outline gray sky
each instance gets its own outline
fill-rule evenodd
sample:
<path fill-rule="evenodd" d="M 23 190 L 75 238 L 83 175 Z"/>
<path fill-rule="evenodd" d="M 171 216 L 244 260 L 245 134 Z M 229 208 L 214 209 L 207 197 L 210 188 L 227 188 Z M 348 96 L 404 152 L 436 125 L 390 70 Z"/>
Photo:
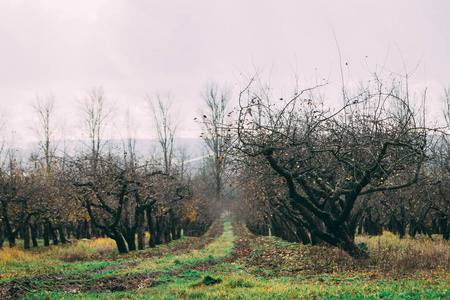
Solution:
<path fill-rule="evenodd" d="M 395 71 L 402 71 L 402 55 L 411 70 L 420 62 L 419 67 L 411 79 L 411 86 L 420 90 L 427 86 L 435 99 L 450 82 L 450 0 L 376 0 L 307 1 L 291 0 L 166 1 L 132 0 L 16 0 L 0 2 L 0 108 L 9 118 L 10 126 L 18 131 L 21 139 L 30 140 L 32 132 L 26 128 L 31 112 L 31 104 L 36 96 L 51 92 L 55 95 L 59 115 L 67 121 L 69 130 L 73 135 L 78 127 L 76 100 L 94 86 L 102 86 L 118 108 L 117 120 L 123 117 L 128 106 L 138 125 L 138 137 L 152 136 L 149 114 L 143 97 L 158 90 L 172 90 L 184 121 L 183 136 L 198 136 L 197 125 L 192 122 L 201 104 L 200 91 L 210 79 L 229 85 L 238 91 L 242 73 L 251 74 L 255 68 L 262 68 L 282 94 L 292 88 L 294 70 L 303 82 L 309 83 L 317 74 L 339 84 L 339 59 L 335 36 L 342 54 L 342 61 L 349 65 L 345 70 L 347 80 L 359 81 L 368 78 L 377 65 L 383 65 Z"/>

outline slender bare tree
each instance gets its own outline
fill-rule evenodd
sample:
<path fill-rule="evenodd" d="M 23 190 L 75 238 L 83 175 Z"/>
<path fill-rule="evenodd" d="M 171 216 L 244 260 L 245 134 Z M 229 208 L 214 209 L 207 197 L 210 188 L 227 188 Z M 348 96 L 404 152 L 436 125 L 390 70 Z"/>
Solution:
<path fill-rule="evenodd" d="M 147 100 L 152 112 L 152 117 L 154 118 L 155 126 L 159 143 L 163 152 L 163 156 L 165 172 L 168 173 L 170 169 L 174 155 L 174 139 L 179 123 L 176 121 L 172 105 L 172 95 L 169 91 L 161 93 L 156 93 L 154 98 L 147 96 Z"/>
<path fill-rule="evenodd" d="M 135 125 L 132 120 L 133 119 L 129 108 L 128 107 L 126 114 L 125 126 L 126 132 L 126 137 L 122 139 L 123 144 L 124 158 L 125 165 L 129 167 L 137 167 L 138 159 L 136 153 L 136 129 Z"/>
<path fill-rule="evenodd" d="M 80 108 L 82 113 L 83 121 L 89 140 L 88 148 L 91 153 L 92 168 L 95 173 L 97 169 L 97 164 L 102 148 L 107 142 L 103 139 L 106 127 L 111 119 L 113 111 L 113 107 L 108 102 L 105 93 L 103 89 L 93 87 L 80 102 Z"/>
<path fill-rule="evenodd" d="M 444 89 L 444 95 L 442 99 L 444 106 L 443 114 L 446 122 L 447 127 L 450 127 L 450 86 L 448 86 L 448 87 Z"/>
<path fill-rule="evenodd" d="M 210 166 L 214 181 L 215 195 L 216 199 L 220 201 L 222 191 L 224 184 L 224 174 L 226 163 L 226 155 L 230 145 L 230 124 L 226 124 L 227 116 L 227 111 L 230 99 L 230 90 L 227 88 L 221 88 L 216 82 L 210 82 L 205 87 L 201 94 L 205 107 L 202 116 L 202 125 L 204 131 L 202 135 L 207 147 L 212 155 L 206 158 Z"/>
<path fill-rule="evenodd" d="M 57 132 L 57 128 L 55 116 L 55 99 L 53 94 L 49 94 L 45 96 L 36 96 L 35 102 L 33 103 L 33 107 L 36 117 L 35 121 L 31 128 L 38 140 L 40 149 L 43 153 L 45 164 L 45 168 L 50 171 L 52 163 L 57 147 L 57 145 L 54 139 Z"/>

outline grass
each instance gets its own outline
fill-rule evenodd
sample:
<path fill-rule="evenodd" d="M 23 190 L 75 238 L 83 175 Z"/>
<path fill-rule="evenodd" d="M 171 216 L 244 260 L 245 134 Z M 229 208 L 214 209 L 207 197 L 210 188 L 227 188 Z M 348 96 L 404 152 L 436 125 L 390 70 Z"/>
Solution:
<path fill-rule="evenodd" d="M 55 253 L 51 253 L 62 261 L 67 262 L 86 261 L 100 258 L 101 256 L 115 252 L 117 248 L 114 241 L 108 238 L 100 238 L 95 240 L 87 241 L 81 241 L 77 242 L 74 246 L 66 247 L 60 247 L 53 251 Z"/>
<path fill-rule="evenodd" d="M 206 288 L 203 286 L 179 286 L 175 285 L 161 289 L 157 288 L 150 293 L 142 295 L 151 299 L 178 299 L 183 298 L 214 299 L 241 299 L 245 298 L 266 299 L 278 298 L 291 299 L 335 298 L 350 299 L 384 298 L 388 297 L 400 299 L 409 298 L 416 299 L 420 298 L 425 299 L 442 298 L 450 296 L 449 288 L 443 285 L 435 286 L 437 285 L 430 286 L 425 283 L 413 281 L 402 284 L 395 282 L 382 281 L 370 284 L 364 280 L 353 281 L 349 282 L 341 281 L 337 284 L 329 282 L 311 281 L 313 280 L 300 282 L 295 280 L 271 280 L 265 281 L 255 278 L 247 278 L 242 281 L 238 279 L 239 285 L 235 285 L 237 279 L 231 278 L 224 280 L 223 284 L 216 285 Z M 169 295 L 166 291 L 170 291 Z"/>
<path fill-rule="evenodd" d="M 124 291 L 71 293 L 55 289 L 51 280 L 36 283 L 37 287 L 27 295 L 27 299 L 446 299 L 450 298 L 450 245 L 442 240 L 420 237 L 416 239 L 401 239 L 389 233 L 379 237 L 359 236 L 356 241 L 367 244 L 371 259 L 364 261 L 356 261 L 340 250 L 331 247 L 309 246 L 286 242 L 276 237 L 250 237 L 251 254 L 233 259 L 233 246 L 249 237 L 238 237 L 233 234 L 233 226 L 240 226 L 228 219 L 222 219 L 223 234 L 198 249 L 191 248 L 181 251 L 174 251 L 181 243 L 199 241 L 194 238 L 186 238 L 155 248 L 120 256 L 110 248 L 108 241 L 86 242 L 65 247 L 57 247 L 38 253 L 14 249 L 5 249 L 0 255 L 2 267 L 8 266 L 8 272 L 3 274 L 7 279 L 24 277 L 24 265 L 35 266 L 46 274 L 63 271 L 67 274 L 81 274 L 83 284 L 92 284 L 92 287 L 111 284 L 110 288 L 121 287 L 121 280 L 130 278 L 133 288 Z M 41 267 L 42 263 L 50 263 L 48 270 Z M 106 267 L 100 272 L 89 272 L 100 267 Z M 146 257 L 156 253 L 160 255 Z M 114 268 L 120 264 L 123 268 Z M 87 258 L 93 261 L 83 261 Z M 153 283 L 146 286 L 146 282 Z"/>
<path fill-rule="evenodd" d="M 319 281 L 314 279 L 299 281 L 292 279 L 280 279 L 264 280 L 260 278 L 231 277 L 223 278 L 221 283 L 209 285 L 202 284 L 200 280 L 196 282 L 176 281 L 172 283 L 158 286 L 153 288 L 129 292 L 94 294 L 68 295 L 60 292 L 42 293 L 31 299 L 45 299 L 46 295 L 53 299 L 448 299 L 450 295 L 450 288 L 447 281 L 428 282 L 424 281 L 379 281 L 371 282 L 365 279 L 360 279 L 348 281 Z"/>
<path fill-rule="evenodd" d="M 203 262 L 213 261 L 217 262 L 222 260 L 231 255 L 234 238 L 232 231 L 231 221 L 227 220 L 223 223 L 224 231 L 222 235 L 202 249 L 192 251 L 186 254 L 176 255 L 169 255 L 152 260 L 144 261 L 129 272 L 155 272 L 170 271 L 196 265 Z"/>
<path fill-rule="evenodd" d="M 110 263 L 103 261 L 98 261 L 102 256 L 115 252 L 116 248 L 113 240 L 102 238 L 90 241 L 80 241 L 73 244 L 47 247 L 25 250 L 18 248 L 5 248 L 0 251 L 0 281 L 25 276 L 46 274 L 60 271 L 67 272 L 75 270 L 82 271 L 93 267 L 103 266 Z"/>
<path fill-rule="evenodd" d="M 442 269 L 447 269 L 450 265 L 450 247 L 449 243 L 438 238 L 432 240 L 425 236 L 420 236 L 415 239 L 407 238 L 401 239 L 390 232 L 386 232 L 381 236 L 374 237 L 364 236 L 357 237 L 357 242 L 364 242 L 368 247 L 373 263 L 378 270 L 385 272 L 404 272 L 408 273 L 420 271 L 430 271 Z"/>

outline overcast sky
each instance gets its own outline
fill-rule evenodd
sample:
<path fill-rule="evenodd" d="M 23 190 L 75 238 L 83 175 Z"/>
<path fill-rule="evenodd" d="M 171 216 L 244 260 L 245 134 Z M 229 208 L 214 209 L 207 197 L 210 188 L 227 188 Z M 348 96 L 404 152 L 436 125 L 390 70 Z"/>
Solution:
<path fill-rule="evenodd" d="M 20 132 L 19 137 L 27 141 L 33 133 L 26 126 L 31 114 L 31 104 L 36 96 L 51 93 L 55 96 L 59 115 L 67 121 L 69 129 L 75 132 L 78 125 L 76 101 L 94 86 L 104 88 L 108 98 L 116 103 L 119 120 L 128 106 L 138 125 L 138 138 L 152 135 L 149 116 L 144 97 L 158 90 L 171 90 L 182 113 L 184 124 L 183 136 L 198 136 L 197 126 L 193 121 L 201 104 L 200 91 L 210 79 L 226 84 L 237 90 L 242 79 L 241 73 L 251 74 L 257 68 L 263 69 L 273 77 L 272 83 L 281 91 L 289 91 L 292 87 L 293 71 L 306 83 L 318 74 L 334 82 L 339 82 L 339 58 L 336 41 L 339 45 L 343 62 L 349 63 L 345 70 L 347 79 L 358 81 L 368 77 L 377 65 L 383 65 L 395 71 L 402 71 L 402 55 L 410 69 L 421 63 L 411 80 L 412 86 L 419 89 L 428 87 L 435 99 L 450 82 L 450 0 L 381 0 L 371 1 L 353 0 L 327 1 L 271 0 L 184 1 L 116 0 L 15 0 L 0 2 L 0 108 L 8 117 L 10 126 Z"/>

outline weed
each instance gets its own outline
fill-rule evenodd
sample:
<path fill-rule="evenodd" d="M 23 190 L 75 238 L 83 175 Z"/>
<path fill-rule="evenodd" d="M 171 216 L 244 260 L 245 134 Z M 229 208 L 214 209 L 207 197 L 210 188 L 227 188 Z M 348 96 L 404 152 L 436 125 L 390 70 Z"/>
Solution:
<path fill-rule="evenodd" d="M 222 279 L 220 277 L 216 278 L 211 277 L 210 275 L 207 275 L 203 278 L 202 283 L 202 284 L 207 285 L 213 285 L 218 284 L 222 282 Z"/>
<path fill-rule="evenodd" d="M 226 286 L 230 288 L 240 288 L 242 287 L 249 288 L 254 286 L 254 282 L 248 278 L 240 277 L 233 277 L 227 281 Z"/>
<path fill-rule="evenodd" d="M 367 244 L 363 242 L 359 242 L 357 245 L 361 250 L 366 251 L 368 250 Z"/>

